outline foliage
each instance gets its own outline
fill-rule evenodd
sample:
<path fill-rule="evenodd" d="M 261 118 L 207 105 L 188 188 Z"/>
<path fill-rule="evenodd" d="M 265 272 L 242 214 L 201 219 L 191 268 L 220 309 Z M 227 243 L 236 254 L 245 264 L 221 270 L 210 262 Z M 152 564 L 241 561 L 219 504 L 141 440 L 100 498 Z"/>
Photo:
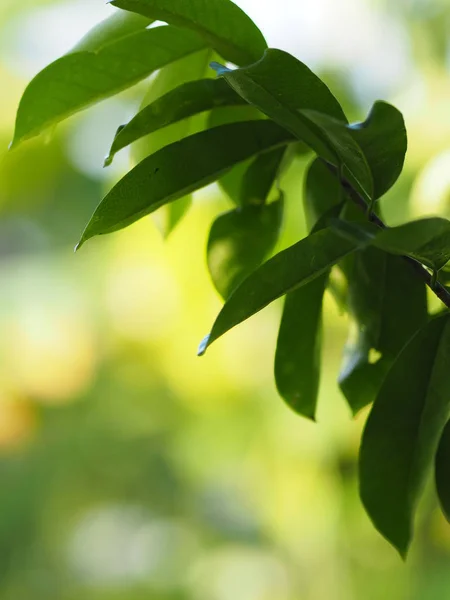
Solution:
<path fill-rule="evenodd" d="M 298 414 L 315 419 L 320 373 L 322 302 L 326 288 L 333 292 L 333 274 L 338 273 L 346 287 L 343 303 L 352 318 L 355 334 L 350 337 L 339 382 L 353 413 L 374 402 L 363 436 L 360 455 L 360 496 L 377 529 L 406 557 L 412 534 L 415 508 L 428 475 L 436 459 L 437 489 L 445 514 L 449 515 L 448 467 L 450 456 L 449 432 L 450 376 L 450 325 L 448 312 L 431 316 L 427 310 L 426 285 L 450 308 L 450 294 L 438 278 L 450 257 L 450 222 L 440 218 L 421 220 L 391 228 L 384 224 L 377 201 L 395 184 L 403 168 L 407 145 L 406 127 L 398 109 L 384 102 L 376 102 L 365 121 L 351 125 L 338 101 L 325 84 L 303 63 L 282 50 L 268 48 L 258 27 L 229 0 L 190 1 L 146 0 L 113 0 L 120 11 L 89 34 L 73 51 L 51 64 L 31 81 L 19 106 L 13 145 L 36 135 L 91 104 L 112 95 L 159 71 L 160 92 L 156 98 L 151 87 L 149 100 L 129 123 L 118 128 L 106 165 L 125 147 L 199 115 L 207 115 L 200 127 L 177 129 L 176 138 L 151 148 L 102 200 L 82 235 L 78 247 L 94 236 L 112 233 L 161 208 L 178 206 L 168 222 L 174 226 L 188 209 L 191 193 L 217 180 L 230 193 L 236 208 L 218 217 L 211 229 L 207 250 L 208 265 L 214 285 L 226 302 L 199 350 L 202 355 L 215 340 L 280 297 L 286 297 L 276 350 L 275 377 L 279 393 Z M 283 218 L 283 174 L 298 154 L 313 156 L 305 178 L 305 209 L 311 233 L 268 259 L 276 246 Z M 237 67 L 211 63 L 219 78 L 206 68 L 213 50 L 224 61 L 231 61 Z M 227 108 L 227 122 L 220 122 L 216 111 Z M 243 121 L 239 111 L 250 104 L 249 118 Z M 150 27 L 153 20 L 165 21 L 167 25 Z M 183 62 L 191 55 L 200 61 Z"/>

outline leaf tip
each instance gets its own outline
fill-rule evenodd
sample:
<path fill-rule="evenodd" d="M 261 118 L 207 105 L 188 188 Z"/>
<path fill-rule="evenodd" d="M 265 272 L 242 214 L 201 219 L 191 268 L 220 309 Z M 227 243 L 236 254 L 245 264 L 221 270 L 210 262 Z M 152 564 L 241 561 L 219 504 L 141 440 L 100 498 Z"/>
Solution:
<path fill-rule="evenodd" d="M 220 64 L 220 63 L 214 61 L 210 63 L 210 67 L 216 72 L 218 76 L 222 76 L 222 75 L 231 71 L 230 69 L 225 66 Z"/>
<path fill-rule="evenodd" d="M 111 153 L 105 157 L 103 164 L 103 168 L 109 167 L 112 164 L 113 160 L 114 154 Z"/>
<path fill-rule="evenodd" d="M 204 337 L 202 341 L 200 342 L 197 353 L 197 356 L 201 357 L 205 354 L 207 349 L 209 345 L 210 338 L 210 334 L 208 334 L 208 335 Z"/>

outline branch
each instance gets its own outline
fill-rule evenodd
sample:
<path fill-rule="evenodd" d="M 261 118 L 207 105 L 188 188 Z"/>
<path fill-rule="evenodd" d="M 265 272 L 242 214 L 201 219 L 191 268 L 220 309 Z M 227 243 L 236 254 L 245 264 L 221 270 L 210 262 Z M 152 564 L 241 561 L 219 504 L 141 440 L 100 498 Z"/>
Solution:
<path fill-rule="evenodd" d="M 421 263 L 407 256 L 401 257 L 412 266 L 415 272 L 441 301 L 447 308 L 450 308 L 450 293 L 443 285 L 438 282 L 433 283 L 433 277 Z M 348 180 L 339 176 L 339 171 L 335 166 L 325 161 L 323 161 L 327 168 L 332 172 L 335 177 L 340 179 L 341 184 L 348 197 L 362 210 L 367 214 L 368 206 L 364 198 L 356 191 Z M 389 227 L 372 211 L 368 216 L 368 220 L 377 226 L 381 229 L 386 229 Z"/>

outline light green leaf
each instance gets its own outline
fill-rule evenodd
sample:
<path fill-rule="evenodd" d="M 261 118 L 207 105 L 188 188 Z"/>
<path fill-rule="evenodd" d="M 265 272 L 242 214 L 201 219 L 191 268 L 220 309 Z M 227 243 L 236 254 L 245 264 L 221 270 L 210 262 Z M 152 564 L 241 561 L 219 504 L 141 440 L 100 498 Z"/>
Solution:
<path fill-rule="evenodd" d="M 315 417 L 320 377 L 322 338 L 322 308 L 323 298 L 329 274 L 327 272 L 309 283 L 286 295 L 285 303 L 277 343 L 275 362 L 275 379 L 278 391 L 281 396 L 293 410 L 301 415 L 313 420 Z"/>
<path fill-rule="evenodd" d="M 225 304 L 218 316 L 209 335 L 200 346 L 199 353 L 204 353 L 211 344 L 229 330 L 250 317 L 278 298 L 304 285 L 328 271 L 331 266 L 335 264 L 345 256 L 359 248 L 358 244 L 346 240 L 330 229 L 324 229 L 307 237 L 299 242 L 277 254 L 252 273 L 233 293 Z"/>
<path fill-rule="evenodd" d="M 271 121 L 251 121 L 227 125 L 204 131 L 167 146 L 145 159 L 127 174 L 107 195 L 96 210 L 81 239 L 79 246 L 91 237 L 113 232 L 123 228 L 164 205 L 203 187 L 214 181 L 235 164 L 260 153 L 282 146 L 294 140 L 290 134 Z"/>
<path fill-rule="evenodd" d="M 402 556 L 406 556 L 412 538 L 414 514 L 418 501 L 431 468 L 443 429 L 449 418 L 450 406 L 450 321 L 447 315 L 434 319 L 417 333 L 402 351 L 387 375 L 374 404 L 363 434 L 360 455 L 360 492 L 363 503 L 376 528 L 395 546 Z"/>
<path fill-rule="evenodd" d="M 450 221 L 442 218 L 426 218 L 381 231 L 373 240 L 373 244 L 377 247 L 393 254 L 407 255 L 417 260 L 432 269 L 438 271 L 450 260 Z"/>
<path fill-rule="evenodd" d="M 437 492 L 442 510 L 448 522 L 450 522 L 450 420 L 445 427 L 440 440 L 435 463 L 435 479 Z"/>
<path fill-rule="evenodd" d="M 194 33 L 166 26 L 140 30 L 101 47 L 97 52 L 87 51 L 71 53 L 53 62 L 42 71 L 30 82 L 21 99 L 17 114 L 13 145 L 38 134 L 48 127 L 93 104 L 117 93 L 140 81 L 156 70 L 186 55 L 200 50 L 205 47 L 205 42 Z"/>
<path fill-rule="evenodd" d="M 140 14 L 152 19 L 163 21 L 179 27 L 191 29 L 203 37 L 211 48 L 215 49 L 223 58 L 239 65 L 254 62 L 260 58 L 267 46 L 262 34 L 255 24 L 239 7 L 229 0 L 165 0 L 111 0 L 111 4 L 120 8 Z"/>
<path fill-rule="evenodd" d="M 228 298 L 234 289 L 251 273 L 255 270 L 272 251 L 278 239 L 282 222 L 283 210 L 283 198 L 267 205 L 247 205 L 219 216 L 212 226 L 208 242 L 207 255 L 209 272 L 216 288 L 223 298 Z"/>
<path fill-rule="evenodd" d="M 243 101 L 224 81 L 215 79 L 203 79 L 187 82 L 166 93 L 144 107 L 130 122 L 120 129 L 113 142 L 107 162 L 111 162 L 114 154 L 142 137 L 192 116 L 218 107 L 234 105 L 241 105 Z"/>

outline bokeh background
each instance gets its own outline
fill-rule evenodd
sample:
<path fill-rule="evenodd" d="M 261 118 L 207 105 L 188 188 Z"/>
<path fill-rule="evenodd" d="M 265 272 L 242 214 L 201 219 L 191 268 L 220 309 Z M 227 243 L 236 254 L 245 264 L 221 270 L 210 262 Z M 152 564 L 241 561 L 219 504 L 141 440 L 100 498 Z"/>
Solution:
<path fill-rule="evenodd" d="M 281 304 L 274 304 L 226 336 L 201 359 L 196 357 L 196 347 L 222 305 L 208 278 L 205 257 L 207 233 L 214 216 L 231 205 L 215 185 L 196 194 L 194 206 L 180 226 L 165 241 L 150 217 L 124 231 L 91 241 L 76 256 L 72 250 L 95 205 L 130 164 L 125 151 L 106 172 L 101 166 L 117 126 L 133 115 L 148 84 L 142 84 L 75 117 L 56 130 L 9 153 L 16 107 L 27 82 L 38 70 L 70 49 L 88 29 L 113 11 L 100 0 L 0 0 L 0 554 L 0 600 L 314 600 L 442 600 L 450 595 L 450 528 L 439 513 L 431 485 L 421 506 L 414 545 L 406 566 L 374 530 L 359 503 L 356 478 L 356 455 L 365 413 L 353 420 L 335 384 L 348 324 L 330 297 L 326 297 L 325 340 L 318 424 L 312 424 L 292 413 L 276 395 L 271 370 Z M 405 114 L 410 140 L 406 168 L 398 185 L 383 200 L 384 214 L 391 225 L 422 214 L 450 215 L 450 6 L 447 0 L 276 0 L 239 0 L 274 46 L 290 51 L 323 76 L 353 119 L 364 119 L 373 101 L 381 97 L 396 104 Z M 305 233 L 301 208 L 304 162 L 286 177 L 289 223 L 280 247 Z"/>

